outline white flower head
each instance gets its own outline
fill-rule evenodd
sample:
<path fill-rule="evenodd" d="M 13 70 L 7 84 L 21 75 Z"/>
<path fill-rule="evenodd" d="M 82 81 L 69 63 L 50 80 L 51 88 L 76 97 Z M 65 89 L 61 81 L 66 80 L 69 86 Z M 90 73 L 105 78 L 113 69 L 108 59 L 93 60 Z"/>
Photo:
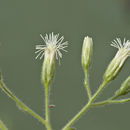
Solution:
<path fill-rule="evenodd" d="M 118 50 L 115 56 L 108 66 L 108 67 L 104 75 L 104 79 L 109 81 L 114 79 L 118 74 L 122 68 L 127 59 L 130 55 L 130 41 L 128 40 L 126 40 L 124 39 L 123 43 L 122 43 L 120 38 L 118 38 L 112 42 L 111 46 L 113 46 L 117 48 Z"/>
<path fill-rule="evenodd" d="M 130 41 L 125 39 L 124 37 L 123 44 L 120 38 L 117 38 L 113 41 L 112 42 L 111 46 L 112 46 L 118 49 L 120 53 L 121 52 L 125 54 L 124 55 L 130 56 Z"/>
<path fill-rule="evenodd" d="M 45 43 L 45 45 L 36 45 L 36 50 L 38 51 L 34 52 L 37 54 L 36 58 L 36 60 L 39 56 L 41 60 L 42 59 L 46 51 L 49 51 L 51 54 L 51 52 L 56 54 L 56 59 L 62 58 L 62 52 L 61 54 L 60 50 L 66 51 L 64 52 L 68 52 L 64 49 L 68 46 L 68 41 L 64 42 L 63 43 L 64 37 L 65 36 L 63 36 L 59 38 L 59 34 L 54 35 L 53 31 L 52 34 L 51 32 L 48 36 L 47 33 L 44 38 L 41 33 L 40 36 Z"/>

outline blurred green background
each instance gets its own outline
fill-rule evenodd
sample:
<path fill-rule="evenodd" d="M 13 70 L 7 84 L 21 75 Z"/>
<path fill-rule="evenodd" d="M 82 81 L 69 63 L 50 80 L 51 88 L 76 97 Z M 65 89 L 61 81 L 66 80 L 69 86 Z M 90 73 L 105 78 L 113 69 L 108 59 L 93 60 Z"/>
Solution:
<path fill-rule="evenodd" d="M 102 77 L 108 64 L 115 54 L 117 50 L 110 46 L 111 41 L 117 37 L 130 39 L 130 0 L 0 0 L 0 69 L 4 77 L 4 81 L 9 89 L 26 104 L 43 117 L 45 112 L 44 105 L 44 90 L 40 79 L 42 60 L 35 60 L 35 45 L 44 43 L 38 34 L 42 33 L 44 35 L 53 31 L 55 33 L 59 33 L 64 36 L 66 41 L 69 41 L 68 53 L 63 54 L 60 67 L 57 62 L 56 68 L 56 72 L 51 89 L 51 103 L 57 106 L 51 110 L 51 119 L 53 130 L 60 130 L 84 105 L 88 100 L 86 92 L 83 85 L 83 79 L 84 77 L 81 65 L 81 50 L 83 39 L 87 35 L 93 38 L 94 46 L 93 63 L 90 72 L 90 81 L 92 92 L 95 92 L 102 81 Z M 79 130 L 130 130 L 130 103 L 119 105 L 110 105 L 89 110 L 74 126 Z M 11 130 L 45 130 L 45 127 L 39 122 L 26 113 L 18 110 L 14 102 L 9 98 L 0 89 L 0 118 L 7 126 Z M 126 78 L 130 73 L 129 69 L 130 61 L 128 60 L 123 69 L 116 79 L 107 87 L 101 95 L 98 100 L 107 98 L 113 95 L 114 92 Z"/>

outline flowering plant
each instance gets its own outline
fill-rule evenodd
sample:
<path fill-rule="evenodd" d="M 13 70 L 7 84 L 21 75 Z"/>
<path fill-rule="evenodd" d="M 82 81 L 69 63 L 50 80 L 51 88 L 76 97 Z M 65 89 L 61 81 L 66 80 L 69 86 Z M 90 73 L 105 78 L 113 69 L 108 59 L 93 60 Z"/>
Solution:
<path fill-rule="evenodd" d="M 124 39 L 123 44 L 122 43 L 120 39 L 118 38 L 112 42 L 111 46 L 118 48 L 118 49 L 117 53 L 108 66 L 104 74 L 103 82 L 102 82 L 97 91 L 93 94 L 92 95 L 91 89 L 89 83 L 89 69 L 91 65 L 92 56 L 93 52 L 93 39 L 88 36 L 84 38 L 84 40 L 82 48 L 81 61 L 84 72 L 85 77 L 84 80 L 84 84 L 86 91 L 88 95 L 88 101 L 84 107 L 61 129 L 64 130 L 74 130 L 77 128 L 73 128 L 74 123 L 89 109 L 93 107 L 101 106 L 107 104 L 113 104 L 129 102 L 130 98 L 120 99 L 116 99 L 122 96 L 124 96 L 130 92 L 130 76 L 122 83 L 121 87 L 117 90 L 113 96 L 104 101 L 97 102 L 95 101 L 107 84 L 116 78 L 123 66 L 126 61 L 130 55 L 130 41 Z M 41 122 L 45 126 L 47 130 L 52 130 L 52 126 L 50 120 L 50 108 L 54 108 L 54 105 L 51 105 L 49 101 L 50 87 L 51 84 L 54 76 L 55 70 L 55 65 L 56 59 L 60 60 L 61 57 L 62 59 L 62 55 L 61 50 L 67 52 L 65 49 L 68 45 L 68 41 L 64 42 L 63 43 L 64 37 L 59 38 L 59 34 L 54 35 L 54 33 L 50 33 L 52 34 L 47 35 L 44 37 L 40 34 L 41 37 L 45 43 L 45 45 L 36 45 L 36 53 L 35 51 L 36 55 L 37 53 L 36 60 L 39 56 L 41 60 L 44 56 L 44 58 L 42 67 L 41 80 L 44 86 L 45 92 L 45 118 L 42 117 L 36 113 L 15 96 L 5 85 L 2 78 L 1 73 L 0 76 L 0 86 L 3 91 L 12 99 L 16 102 L 16 104 L 20 110 L 22 110 L 28 113 L 32 116 L 34 117 Z M 1 120 L 0 123 L 0 129 L 4 130 L 8 130 L 7 129 L 3 122 Z"/>

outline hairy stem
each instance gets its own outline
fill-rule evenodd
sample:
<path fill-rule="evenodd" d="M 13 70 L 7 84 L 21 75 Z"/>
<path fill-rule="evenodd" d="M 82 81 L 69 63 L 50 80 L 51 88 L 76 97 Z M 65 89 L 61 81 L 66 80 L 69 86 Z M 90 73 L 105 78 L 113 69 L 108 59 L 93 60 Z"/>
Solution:
<path fill-rule="evenodd" d="M 8 130 L 4 123 L 0 120 L 0 130 Z"/>
<path fill-rule="evenodd" d="M 14 101 L 16 102 L 16 104 L 21 110 L 25 111 L 38 120 L 43 124 L 46 126 L 47 124 L 45 120 L 40 116 L 32 110 L 17 98 L 4 84 L 0 79 L 0 86 L 5 93 Z"/>
<path fill-rule="evenodd" d="M 70 128 L 82 115 L 89 109 L 96 98 L 107 84 L 109 82 L 104 80 L 102 84 L 101 84 L 99 88 L 96 92 L 84 107 L 71 119 L 65 126 L 62 130 L 68 130 L 68 128 Z"/>
<path fill-rule="evenodd" d="M 112 100 L 116 99 L 120 96 L 122 95 L 115 95 L 109 99 Z"/>
<path fill-rule="evenodd" d="M 46 85 L 45 88 L 45 112 L 46 120 L 48 128 L 46 129 L 51 130 L 50 117 L 49 104 L 49 90 L 50 86 L 48 85 Z"/>
<path fill-rule="evenodd" d="M 89 100 L 92 96 L 91 91 L 89 85 L 89 75 L 88 70 L 89 69 L 85 70 L 85 77 L 84 82 L 86 90 L 88 94 Z"/>
<path fill-rule="evenodd" d="M 91 105 L 93 107 L 100 106 L 108 104 L 114 104 L 123 103 L 130 102 L 130 98 L 126 99 L 116 100 L 108 100 L 100 102 L 97 102 Z"/>

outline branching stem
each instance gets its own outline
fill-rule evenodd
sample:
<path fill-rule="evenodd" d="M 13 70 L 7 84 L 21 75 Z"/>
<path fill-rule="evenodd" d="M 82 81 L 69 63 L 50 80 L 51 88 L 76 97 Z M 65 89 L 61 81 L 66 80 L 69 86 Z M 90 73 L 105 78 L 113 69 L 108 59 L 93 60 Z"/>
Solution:
<path fill-rule="evenodd" d="M 0 86 L 5 93 L 14 101 L 15 101 L 17 106 L 24 111 L 25 111 L 38 120 L 47 127 L 48 125 L 48 123 L 40 116 L 27 106 L 16 97 L 4 84 L 0 79 Z"/>
<path fill-rule="evenodd" d="M 123 103 L 130 102 L 130 98 L 126 99 L 116 100 L 108 100 L 100 102 L 97 102 L 91 105 L 93 107 L 100 106 L 108 104 L 114 104 Z"/>
<path fill-rule="evenodd" d="M 99 88 L 96 92 L 84 107 L 72 118 L 73 119 L 69 121 L 62 130 L 68 130 L 80 117 L 89 109 L 96 98 L 107 84 L 109 82 L 104 80 L 102 84 L 101 84 Z"/>

